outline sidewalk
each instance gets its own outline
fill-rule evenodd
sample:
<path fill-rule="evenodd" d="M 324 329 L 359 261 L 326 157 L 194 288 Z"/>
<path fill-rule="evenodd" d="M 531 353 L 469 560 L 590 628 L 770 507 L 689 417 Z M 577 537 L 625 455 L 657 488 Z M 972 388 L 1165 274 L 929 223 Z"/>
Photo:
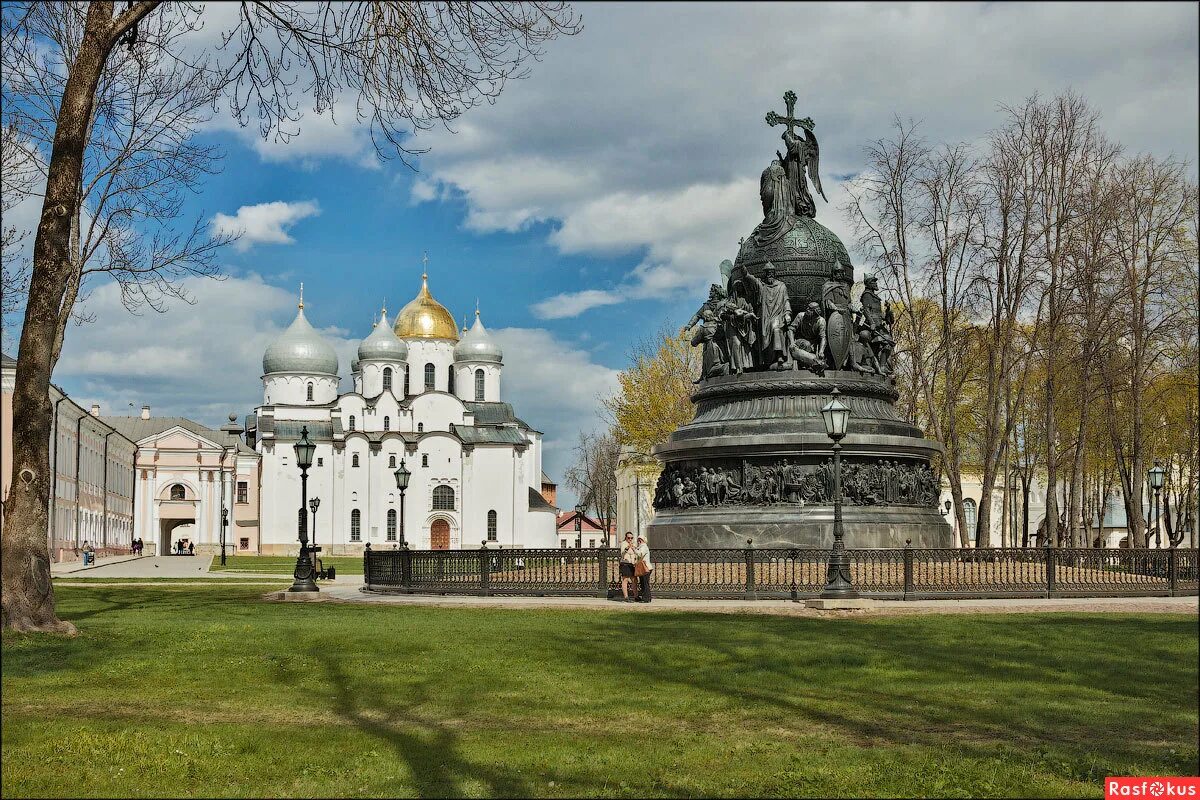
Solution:
<path fill-rule="evenodd" d="M 600 611 L 647 613 L 670 611 L 765 614 L 811 617 L 830 617 L 949 613 L 1045 613 L 1049 612 L 1094 613 L 1173 613 L 1197 615 L 1200 611 L 1200 597 L 1122 597 L 1094 598 L 939 600 L 907 601 L 886 600 L 872 601 L 863 609 L 828 611 L 806 608 L 804 604 L 783 600 L 744 601 L 740 600 L 658 599 L 649 604 L 617 602 L 596 597 L 500 597 L 382 594 L 363 592 L 360 585 L 322 585 L 320 594 L 314 597 L 300 596 L 283 591 L 268 593 L 266 599 L 282 601 L 343 602 L 372 604 L 471 608 L 552 609 L 588 609 Z"/>
<path fill-rule="evenodd" d="M 134 561 L 141 558 L 150 558 L 146 556 L 141 556 L 130 554 L 115 556 L 110 556 L 96 559 L 95 563 L 85 566 L 82 560 L 51 564 L 51 575 L 55 577 L 79 572 L 88 571 L 102 567 Z"/>

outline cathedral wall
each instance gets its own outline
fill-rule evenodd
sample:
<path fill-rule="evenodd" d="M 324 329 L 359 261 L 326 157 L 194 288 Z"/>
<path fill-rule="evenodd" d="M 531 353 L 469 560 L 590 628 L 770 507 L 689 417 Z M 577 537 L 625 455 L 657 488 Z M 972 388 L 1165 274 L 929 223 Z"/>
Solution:
<path fill-rule="evenodd" d="M 408 364 L 410 371 L 410 394 L 415 395 L 425 392 L 425 366 L 428 362 L 434 365 L 434 390 L 445 392 L 449 390 L 449 371 L 453 364 L 453 342 L 448 340 L 434 339 L 411 338 L 404 340 L 409 348 Z"/>
<path fill-rule="evenodd" d="M 463 424 L 465 408 L 461 400 L 452 395 L 443 393 L 426 393 L 413 399 L 410 404 L 414 429 L 423 424 L 423 432 L 440 431 L 448 431 L 450 424 Z"/>
<path fill-rule="evenodd" d="M 317 376 L 300 373 L 273 373 L 263 377 L 264 389 L 264 403 L 268 405 L 275 404 L 305 405 L 310 403 L 327 404 L 335 401 L 338 395 L 339 379 L 335 376 Z M 307 401 L 307 387 L 311 383 L 313 387 L 313 401 Z"/>
<path fill-rule="evenodd" d="M 515 504 L 515 488 L 521 481 L 515 479 L 513 448 L 508 446 L 476 446 L 465 461 L 464 474 L 468 487 L 464 505 L 464 540 L 468 547 L 479 547 L 487 537 L 488 510 L 497 511 L 497 539 L 488 546 L 515 547 L 521 540 L 519 509 Z"/>
<path fill-rule="evenodd" d="M 398 397 L 403 397 L 405 362 L 378 361 L 360 362 L 360 378 L 357 390 L 366 397 L 376 397 L 384 391 L 384 370 L 390 368 L 392 372 L 391 385 L 392 392 Z"/>
<path fill-rule="evenodd" d="M 500 402 L 500 382 L 501 366 L 490 362 L 459 362 L 455 364 L 456 374 L 456 396 L 465 401 L 477 401 L 475 377 L 476 370 L 482 369 L 484 373 L 484 395 L 481 401 L 492 402 Z"/>

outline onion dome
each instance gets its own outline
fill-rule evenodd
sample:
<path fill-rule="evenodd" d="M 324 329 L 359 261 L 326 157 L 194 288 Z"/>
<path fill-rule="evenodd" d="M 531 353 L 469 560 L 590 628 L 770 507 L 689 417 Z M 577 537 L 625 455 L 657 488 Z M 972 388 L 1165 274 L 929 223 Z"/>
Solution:
<path fill-rule="evenodd" d="M 408 355 L 408 346 L 396 336 L 386 316 L 386 309 L 382 310 L 380 318 L 371 334 L 360 343 L 357 353 L 359 361 L 379 360 L 396 362 L 405 361 Z"/>
<path fill-rule="evenodd" d="M 460 342 L 455 346 L 454 353 L 455 362 L 481 362 L 502 363 L 502 351 L 483 326 L 477 308 L 475 322 L 471 329 L 464 334 Z"/>
<path fill-rule="evenodd" d="M 338 372 L 338 359 L 334 349 L 313 327 L 305 318 L 302 294 L 297 315 L 291 324 L 266 350 L 263 357 L 263 373 L 294 372 L 335 376 Z"/>
<path fill-rule="evenodd" d="M 398 313 L 394 327 L 394 334 L 400 338 L 430 338 L 457 341 L 459 337 L 454 320 L 449 311 L 432 297 L 427 288 L 427 274 L 422 274 L 423 283 L 419 294 Z"/>

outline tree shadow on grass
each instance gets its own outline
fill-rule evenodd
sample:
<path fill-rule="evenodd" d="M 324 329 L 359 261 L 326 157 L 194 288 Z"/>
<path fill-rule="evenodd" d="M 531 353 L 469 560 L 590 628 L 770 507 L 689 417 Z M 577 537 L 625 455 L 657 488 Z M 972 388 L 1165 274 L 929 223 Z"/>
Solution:
<path fill-rule="evenodd" d="M 1112 766 L 1160 758 L 1185 771 L 1195 771 L 1196 740 L 1182 741 L 1183 751 L 1173 755 L 1155 742 L 1179 743 L 1186 735 L 1186 713 L 1196 708 L 1196 663 L 1170 650 L 1171 639 L 1195 630 L 1191 620 L 1150 620 L 1091 615 L 990 620 L 974 618 L 842 621 L 658 614 L 609 616 L 598 621 L 593 637 L 559 636 L 553 645 L 585 671 L 603 664 L 606 672 L 632 677 L 652 705 L 657 695 L 694 693 L 715 701 L 731 713 L 753 715 L 757 708 L 784 724 L 802 729 L 806 720 L 862 746 L 953 745 L 979 757 L 994 757 L 1002 746 L 1026 751 L 1059 748 L 1100 754 Z M 635 648 L 597 649 L 596 641 L 637 641 Z M 1104 767 L 1092 764 L 1083 780 Z"/>
<path fill-rule="evenodd" d="M 311 648 L 308 656 L 320 664 L 327 689 L 332 693 L 331 710 L 339 717 L 359 730 L 387 745 L 407 766 L 417 797 L 461 796 L 479 791 L 473 784 L 483 784 L 487 795 L 502 797 L 531 796 L 532 787 L 525 778 L 513 770 L 471 762 L 463 753 L 459 738 L 445 718 L 431 715 L 420 709 L 429 700 L 430 688 L 427 683 L 405 687 L 402 698 L 392 689 L 372 684 L 352 675 L 344 668 L 340 659 L 326 648 Z M 301 681 L 313 678 L 279 669 L 275 678 L 303 693 Z"/>

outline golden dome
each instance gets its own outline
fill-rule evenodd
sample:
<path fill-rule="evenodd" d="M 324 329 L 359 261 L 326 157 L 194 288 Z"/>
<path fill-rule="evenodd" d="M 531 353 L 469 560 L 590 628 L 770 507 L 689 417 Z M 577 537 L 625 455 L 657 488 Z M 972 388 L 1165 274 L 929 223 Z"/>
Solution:
<path fill-rule="evenodd" d="M 416 298 L 408 303 L 397 315 L 393 330 L 398 338 L 435 338 L 457 341 L 459 337 L 454 320 L 450 312 L 433 298 L 427 289 L 427 274 L 422 274 L 422 287 Z"/>

